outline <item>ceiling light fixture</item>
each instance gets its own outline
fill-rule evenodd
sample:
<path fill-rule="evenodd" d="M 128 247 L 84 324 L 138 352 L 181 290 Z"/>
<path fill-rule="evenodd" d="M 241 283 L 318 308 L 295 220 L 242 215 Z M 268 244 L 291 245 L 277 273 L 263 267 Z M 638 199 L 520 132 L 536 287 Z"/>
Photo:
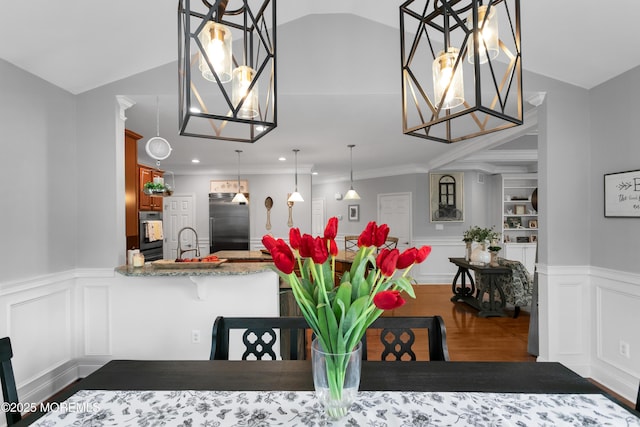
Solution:
<path fill-rule="evenodd" d="M 346 200 L 357 200 L 361 199 L 357 192 L 353 189 L 353 170 L 352 155 L 352 151 L 355 146 L 354 144 L 353 144 L 348 145 L 350 152 L 350 188 L 343 198 Z"/>
<path fill-rule="evenodd" d="M 179 129 L 181 135 L 244 142 L 254 142 L 277 127 L 276 112 L 276 21 L 275 0 L 216 0 L 212 3 L 206 0 L 180 0 L 178 12 L 179 22 Z M 236 57 L 233 53 L 233 42 L 236 38 Z M 232 4 L 237 9 L 226 8 Z"/>
<path fill-rule="evenodd" d="M 523 124 L 522 70 L 520 40 L 520 0 L 407 0 L 400 7 L 400 18 L 403 104 L 402 109 L 403 133 L 414 136 L 446 143 L 456 142 Z"/>
<path fill-rule="evenodd" d="M 232 200 L 232 203 L 248 204 L 248 201 L 245 196 L 242 192 L 241 190 L 240 175 L 240 155 L 242 152 L 242 150 L 235 150 L 238 156 L 238 176 L 237 174 L 238 179 L 237 180 L 238 190 L 236 194 Z"/>
<path fill-rule="evenodd" d="M 292 151 L 294 152 L 295 156 L 295 190 L 289 197 L 287 201 L 290 202 L 303 202 L 304 200 L 300 193 L 298 191 L 298 186 L 297 165 L 297 155 L 300 150 L 298 149 L 293 149 Z"/>

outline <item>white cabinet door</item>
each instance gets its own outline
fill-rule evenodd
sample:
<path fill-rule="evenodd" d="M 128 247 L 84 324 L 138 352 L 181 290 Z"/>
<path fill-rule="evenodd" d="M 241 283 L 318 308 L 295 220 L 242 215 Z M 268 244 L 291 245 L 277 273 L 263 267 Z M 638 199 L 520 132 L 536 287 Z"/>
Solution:
<path fill-rule="evenodd" d="M 530 274 L 533 274 L 535 265 L 536 245 L 535 243 L 529 244 L 521 244 L 514 243 L 510 244 L 505 244 L 504 258 L 510 260 L 518 261 L 522 263 L 527 269 Z"/>

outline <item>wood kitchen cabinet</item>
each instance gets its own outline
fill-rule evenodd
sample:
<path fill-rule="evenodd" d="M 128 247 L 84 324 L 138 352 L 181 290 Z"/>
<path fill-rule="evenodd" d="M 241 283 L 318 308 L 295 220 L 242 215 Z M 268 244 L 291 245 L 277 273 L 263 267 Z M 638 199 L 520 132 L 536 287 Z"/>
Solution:
<path fill-rule="evenodd" d="M 153 179 L 157 177 L 163 177 L 163 172 L 147 166 L 142 165 L 138 165 L 138 209 L 142 211 L 163 211 L 163 201 L 161 196 L 151 196 L 144 193 L 143 189 L 146 182 L 153 182 Z"/>
<path fill-rule="evenodd" d="M 126 128 L 125 133 L 125 199 L 126 249 L 138 248 L 139 244 L 138 200 L 138 194 L 137 145 L 142 136 Z"/>

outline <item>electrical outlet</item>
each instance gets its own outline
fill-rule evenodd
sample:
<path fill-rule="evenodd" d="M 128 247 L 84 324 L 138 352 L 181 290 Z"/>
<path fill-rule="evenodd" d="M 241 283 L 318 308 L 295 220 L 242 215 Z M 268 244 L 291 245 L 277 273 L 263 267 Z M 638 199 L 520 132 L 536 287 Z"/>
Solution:
<path fill-rule="evenodd" d="M 626 342 L 621 340 L 619 343 L 619 349 L 620 355 L 621 355 L 627 358 L 630 358 L 630 347 L 629 343 Z"/>
<path fill-rule="evenodd" d="M 201 341 L 201 334 L 200 330 L 192 330 L 191 337 L 192 344 L 193 343 L 200 343 Z"/>

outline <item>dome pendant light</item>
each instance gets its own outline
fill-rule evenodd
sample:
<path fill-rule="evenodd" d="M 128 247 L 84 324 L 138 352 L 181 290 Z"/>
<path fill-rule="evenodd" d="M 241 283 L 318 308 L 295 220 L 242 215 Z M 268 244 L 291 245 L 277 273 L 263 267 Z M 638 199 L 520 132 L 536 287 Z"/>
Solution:
<path fill-rule="evenodd" d="M 300 193 L 299 194 L 297 184 L 298 184 L 297 175 L 297 153 L 301 150 L 297 149 L 296 149 L 291 150 L 295 153 L 295 190 L 290 196 L 287 201 L 290 202 L 303 202 L 304 200 Z"/>
<path fill-rule="evenodd" d="M 352 151 L 355 146 L 354 144 L 347 145 L 350 149 L 350 188 L 346 194 L 345 195 L 344 199 L 347 200 L 358 200 L 361 198 L 360 197 L 357 192 L 353 189 L 353 174 L 352 155 Z"/>
<path fill-rule="evenodd" d="M 242 153 L 242 150 L 235 150 L 238 156 L 238 181 L 237 179 L 238 187 L 238 191 L 232 200 L 232 203 L 246 204 L 249 202 L 248 201 L 245 196 L 241 191 L 240 176 L 240 153 Z"/>

